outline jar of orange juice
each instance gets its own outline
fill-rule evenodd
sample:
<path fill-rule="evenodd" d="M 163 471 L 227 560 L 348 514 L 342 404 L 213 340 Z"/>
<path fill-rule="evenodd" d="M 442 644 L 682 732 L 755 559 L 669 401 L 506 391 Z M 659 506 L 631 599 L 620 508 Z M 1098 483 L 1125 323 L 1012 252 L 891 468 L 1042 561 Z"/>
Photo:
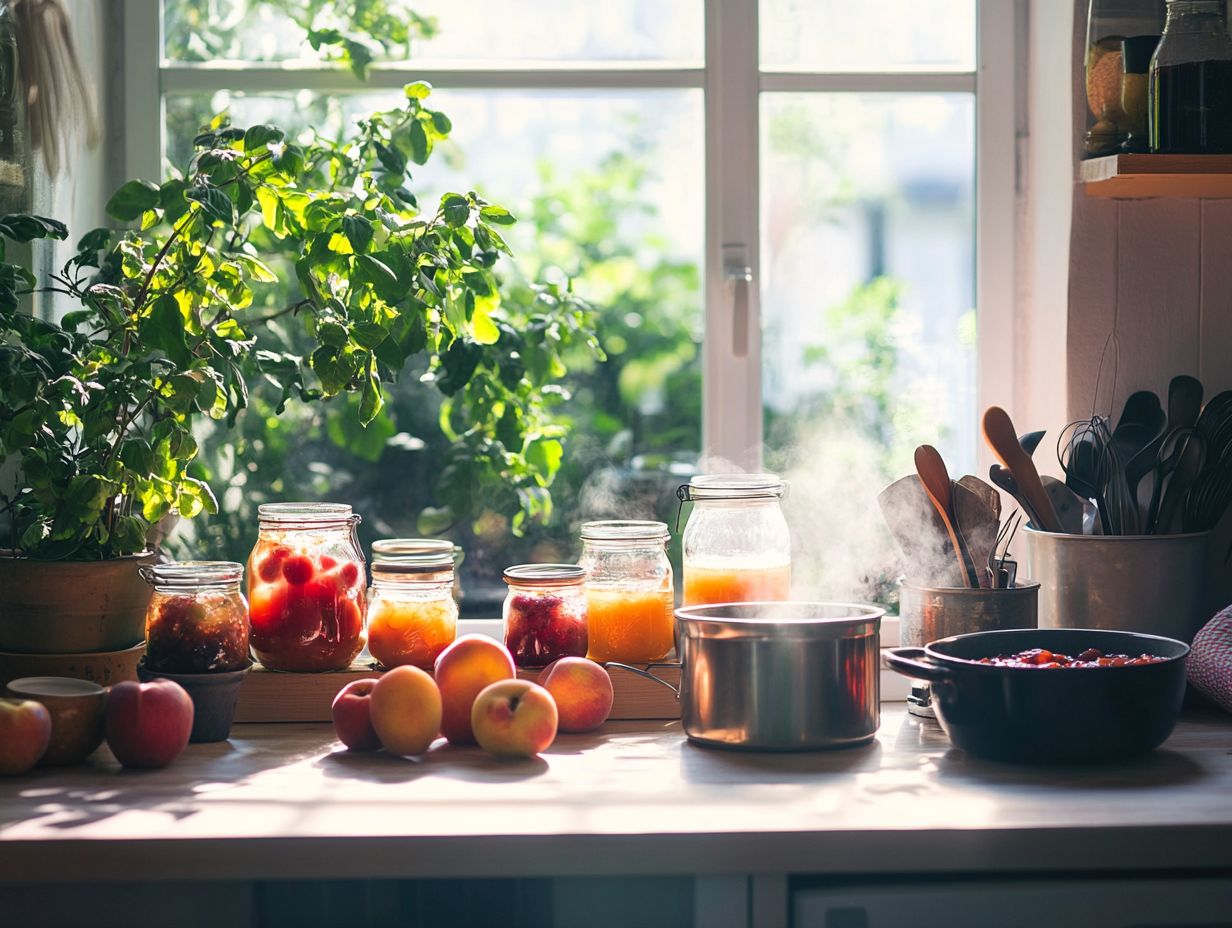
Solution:
<path fill-rule="evenodd" d="M 786 600 L 790 598 L 791 556 L 789 531 L 779 503 L 785 493 L 785 483 L 774 474 L 701 475 L 677 490 L 680 501 L 695 503 L 683 536 L 683 601 L 685 605 Z"/>
<path fill-rule="evenodd" d="M 583 550 L 579 564 L 587 570 L 588 658 L 597 661 L 650 662 L 664 658 L 674 646 L 674 590 L 672 566 L 665 550 L 669 535 L 666 523 L 652 521 L 598 521 L 585 523 L 581 531 Z"/>
<path fill-rule="evenodd" d="M 438 655 L 455 640 L 459 610 L 453 595 L 454 581 L 454 557 L 451 543 L 444 549 L 411 554 L 382 554 L 375 544 L 368 612 L 368 645 L 370 653 L 385 669 L 407 664 L 431 670 Z"/>

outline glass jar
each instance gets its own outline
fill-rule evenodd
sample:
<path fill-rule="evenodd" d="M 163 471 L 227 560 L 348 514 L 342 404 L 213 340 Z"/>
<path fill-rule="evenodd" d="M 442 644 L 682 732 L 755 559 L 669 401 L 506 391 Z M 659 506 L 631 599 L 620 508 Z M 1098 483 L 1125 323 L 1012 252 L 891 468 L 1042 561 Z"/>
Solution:
<path fill-rule="evenodd" d="M 1085 64 L 1085 93 L 1088 106 L 1087 132 L 1084 141 L 1085 156 L 1093 157 L 1116 153 L 1132 131 L 1132 117 L 1124 109 L 1125 71 L 1123 57 L 1123 40 L 1127 38 L 1160 35 L 1163 21 L 1163 0 L 1089 0 Z"/>
<path fill-rule="evenodd" d="M 529 564 L 510 567 L 503 574 L 509 589 L 503 609 L 504 638 L 506 645 L 518 667 L 535 668 L 544 666 L 562 657 L 572 656 L 585 657 L 588 648 L 587 602 L 584 584 L 586 575 L 582 566 L 563 564 Z"/>
<path fill-rule="evenodd" d="M 266 668 L 289 671 L 320 671 L 346 669 L 365 644 L 365 563 L 354 532 L 360 520 L 349 505 L 324 503 L 278 503 L 259 506 L 259 536 L 248 563 L 248 588 L 251 623 L 251 643 L 254 654 Z"/>
<path fill-rule="evenodd" d="M 431 554 L 450 553 L 454 574 L 453 597 L 457 600 L 461 601 L 463 593 L 458 572 L 463 562 L 465 555 L 462 547 L 447 539 L 431 538 L 393 538 L 374 541 L 372 545 L 372 554 L 374 559 Z"/>
<path fill-rule="evenodd" d="M 368 645 L 370 653 L 385 669 L 409 664 L 429 671 L 433 668 L 436 658 L 457 636 L 458 606 L 453 597 L 454 567 L 452 544 L 447 548 L 433 552 L 399 555 L 379 553 L 375 544 L 368 607 Z"/>
<path fill-rule="evenodd" d="M 581 531 L 583 550 L 579 564 L 586 572 L 588 658 L 596 661 L 653 662 L 667 656 L 674 646 L 674 592 L 672 567 L 666 551 L 666 544 L 670 536 L 666 524 L 654 521 L 597 521 L 584 524 Z"/>
<path fill-rule="evenodd" d="M 159 673 L 190 674 L 241 670 L 249 665 L 249 621 L 248 606 L 241 592 L 243 567 L 240 563 L 220 561 L 191 561 L 160 564 L 141 568 L 142 575 L 154 588 L 146 615 L 146 668 Z"/>
<path fill-rule="evenodd" d="M 1150 149 L 1158 153 L 1232 153 L 1232 39 L 1228 34 L 1221 0 L 1168 0 L 1166 21 L 1162 37 L 1150 64 L 1149 87 Z"/>
<path fill-rule="evenodd" d="M 774 474 L 730 475 L 702 475 L 677 490 L 681 503 L 688 501 L 695 503 L 683 536 L 683 601 L 685 605 L 786 600 L 790 598 L 791 555 L 789 530 L 779 503 L 785 492 L 784 482 Z"/>

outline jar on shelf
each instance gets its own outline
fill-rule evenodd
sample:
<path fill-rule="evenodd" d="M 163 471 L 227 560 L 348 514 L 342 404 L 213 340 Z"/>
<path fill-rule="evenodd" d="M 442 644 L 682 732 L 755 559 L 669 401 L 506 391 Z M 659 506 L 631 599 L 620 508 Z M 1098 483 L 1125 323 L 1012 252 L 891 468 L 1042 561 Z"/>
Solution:
<path fill-rule="evenodd" d="M 1149 86 L 1150 150 L 1157 153 L 1200 154 L 1232 153 L 1232 39 L 1228 34 L 1222 0 L 1168 0 L 1166 21 L 1162 37 L 1150 63 Z"/>
<path fill-rule="evenodd" d="M 1084 141 L 1085 157 L 1094 157 L 1117 153 L 1133 131 L 1133 115 L 1124 109 L 1126 76 L 1123 43 L 1128 38 L 1159 37 L 1163 24 L 1163 0 L 1089 0 L 1085 64 L 1085 92 L 1088 108 L 1087 131 Z"/>
<path fill-rule="evenodd" d="M 237 562 L 215 561 L 190 561 L 159 564 L 141 568 L 142 575 L 154 588 L 147 611 L 145 668 L 158 673 L 181 674 L 219 673 L 242 670 L 249 665 L 249 617 L 248 606 L 242 593 L 243 566 Z"/>
<path fill-rule="evenodd" d="M 503 574 L 509 588 L 503 609 L 504 642 L 518 667 L 533 668 L 542 667 L 562 657 L 586 656 L 588 648 L 586 573 L 581 566 L 566 564 L 528 564 L 509 567 Z"/>
<path fill-rule="evenodd" d="M 386 669 L 407 664 L 431 670 L 437 657 L 457 636 L 458 606 L 453 596 L 454 564 L 452 544 L 447 547 L 436 551 L 406 554 L 387 554 L 392 546 L 379 549 L 373 545 L 372 581 L 368 603 L 368 645 L 370 654 Z"/>
<path fill-rule="evenodd" d="M 779 503 L 787 490 L 783 481 L 774 474 L 701 475 L 677 490 L 679 501 L 694 503 L 683 537 L 683 603 L 687 605 L 786 600 L 790 598 L 791 575 L 791 551 L 789 530 Z"/>
<path fill-rule="evenodd" d="M 586 572 L 588 657 L 595 661 L 652 662 L 667 656 L 674 646 L 674 588 L 672 567 L 665 548 L 670 534 L 665 523 L 654 521 L 596 521 L 583 524 L 581 531 L 583 549 L 579 564 Z"/>
<path fill-rule="evenodd" d="M 276 670 L 309 672 L 346 669 L 365 644 L 365 568 L 355 531 L 360 519 L 348 505 L 327 503 L 274 503 L 259 506 L 259 536 L 248 562 L 248 581 L 252 652 L 265 667 Z"/>

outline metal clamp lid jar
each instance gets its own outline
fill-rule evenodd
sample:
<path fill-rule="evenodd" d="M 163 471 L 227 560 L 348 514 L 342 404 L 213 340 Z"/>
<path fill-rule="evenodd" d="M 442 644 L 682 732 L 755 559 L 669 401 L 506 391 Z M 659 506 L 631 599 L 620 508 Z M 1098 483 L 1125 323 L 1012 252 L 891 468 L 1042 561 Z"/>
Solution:
<path fill-rule="evenodd" d="M 779 601 L 790 599 L 791 557 L 790 533 L 779 502 L 786 494 L 786 483 L 774 474 L 702 475 L 677 489 L 679 501 L 695 503 L 683 535 L 684 605 L 734 602 Z"/>
<path fill-rule="evenodd" d="M 654 521 L 596 521 L 583 524 L 581 531 L 583 549 L 579 565 L 587 571 L 586 587 L 588 610 L 588 657 L 597 661 L 653 662 L 667 656 L 674 646 L 674 587 L 672 566 L 665 547 L 670 537 L 666 523 Z"/>
<path fill-rule="evenodd" d="M 457 629 L 458 607 L 453 595 L 455 574 L 452 544 L 436 551 L 402 555 L 376 554 L 372 566 L 372 584 L 369 595 L 368 616 L 368 647 L 373 657 L 387 668 L 408 664 L 426 669 L 432 668 L 438 655 L 455 640 Z"/>
<path fill-rule="evenodd" d="M 525 564 L 507 568 L 503 578 L 510 588 L 503 607 L 504 642 L 518 667 L 542 667 L 561 657 L 572 656 L 584 657 L 587 652 L 587 604 L 584 583 L 587 574 L 581 566 L 567 564 Z"/>
<path fill-rule="evenodd" d="M 152 671 L 181 674 L 211 673 L 241 670 L 249 665 L 249 624 L 248 607 L 240 589 L 244 567 L 239 563 L 223 561 L 189 561 L 158 564 L 140 569 L 141 576 L 154 587 L 146 617 L 146 640 L 145 666 Z"/>
<path fill-rule="evenodd" d="M 365 579 L 364 560 L 355 532 L 360 519 L 348 505 L 327 503 L 278 503 L 259 506 L 259 537 L 248 562 L 248 589 L 252 624 L 251 639 L 254 654 L 267 668 L 291 671 L 317 671 L 346 669 L 365 644 Z"/>

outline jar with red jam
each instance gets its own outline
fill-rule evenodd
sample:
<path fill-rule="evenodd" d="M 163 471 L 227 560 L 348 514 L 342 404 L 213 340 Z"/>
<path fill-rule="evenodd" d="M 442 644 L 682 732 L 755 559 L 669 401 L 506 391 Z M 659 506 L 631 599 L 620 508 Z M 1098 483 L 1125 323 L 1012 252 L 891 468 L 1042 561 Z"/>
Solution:
<path fill-rule="evenodd" d="M 454 575 L 454 557 L 451 543 L 445 549 L 406 554 L 380 554 L 375 543 L 368 611 L 368 645 L 370 654 L 386 669 L 409 664 L 428 670 L 433 669 L 437 656 L 455 640 L 459 610 L 453 595 Z M 382 550 L 392 550 L 387 544 Z"/>
<path fill-rule="evenodd" d="M 240 563 L 217 561 L 192 561 L 160 564 L 142 570 L 143 577 L 155 587 L 146 614 L 146 668 L 157 673 L 192 674 L 242 670 L 249 665 L 249 622 L 248 607 L 242 594 L 243 567 Z"/>
<path fill-rule="evenodd" d="M 588 649 L 587 622 L 586 571 L 577 565 L 559 564 L 529 564 L 510 567 L 503 574 L 509 589 L 503 609 L 505 643 L 518 667 L 533 668 L 542 667 L 562 657 L 574 656 L 585 657 Z"/>
<path fill-rule="evenodd" d="M 365 645 L 366 572 L 355 530 L 360 520 L 349 505 L 328 503 L 274 503 L 259 506 L 259 536 L 248 563 L 248 589 L 251 623 L 251 643 L 254 656 L 268 669 L 298 672 L 340 670 L 348 667 Z"/>

